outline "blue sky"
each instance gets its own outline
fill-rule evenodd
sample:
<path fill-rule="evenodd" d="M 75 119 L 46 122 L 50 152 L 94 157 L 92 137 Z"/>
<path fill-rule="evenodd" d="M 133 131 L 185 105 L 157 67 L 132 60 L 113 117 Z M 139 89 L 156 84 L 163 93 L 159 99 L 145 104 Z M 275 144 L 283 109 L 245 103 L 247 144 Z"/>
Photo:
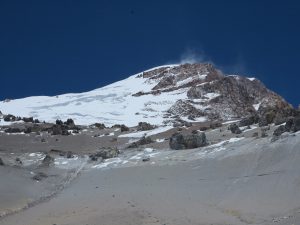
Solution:
<path fill-rule="evenodd" d="M 298 67 L 300 56 L 300 2 L 291 0 L 287 1 L 256 0 L 246 1 L 221 0 L 193 1 L 165 1 L 161 0 L 141 1 L 92 1 L 73 1 L 69 0 L 51 1 L 29 1 L 0 0 L 0 76 L 1 80 L 0 99 L 11 98 L 11 99 L 35 95 L 54 95 L 71 92 L 81 92 L 100 87 L 151 67 L 168 63 L 177 63 L 186 58 L 198 61 L 210 61 L 227 73 L 254 76 L 263 81 L 267 87 L 278 93 L 295 106 L 300 104 L 300 93 L 298 89 L 300 82 Z"/>

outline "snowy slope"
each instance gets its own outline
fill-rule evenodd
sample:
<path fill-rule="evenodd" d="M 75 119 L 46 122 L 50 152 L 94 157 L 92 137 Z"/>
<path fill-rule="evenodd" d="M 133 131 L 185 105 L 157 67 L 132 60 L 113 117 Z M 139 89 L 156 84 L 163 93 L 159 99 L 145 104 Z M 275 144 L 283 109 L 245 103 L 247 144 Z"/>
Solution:
<path fill-rule="evenodd" d="M 162 93 L 153 98 L 153 95 L 145 95 L 137 97 L 131 95 L 141 91 L 146 92 L 150 91 L 159 81 L 143 78 L 140 73 L 128 78 L 104 87 L 83 93 L 73 94 L 66 94 L 52 97 L 44 96 L 39 96 L 13 100 L 6 102 L 0 102 L 0 110 L 5 114 L 12 114 L 18 116 L 31 116 L 40 120 L 51 121 L 58 119 L 65 120 L 69 118 L 73 118 L 77 124 L 87 125 L 97 122 L 105 123 L 106 125 L 121 124 L 125 124 L 129 126 L 135 126 L 141 121 L 149 122 L 152 124 L 162 124 L 164 112 L 170 108 L 178 99 L 187 99 L 186 89 L 182 89 L 175 91 Z M 174 65 L 163 66 L 164 67 L 174 67 Z M 156 67 L 150 70 L 156 69 L 161 67 Z"/>
<path fill-rule="evenodd" d="M 107 86 L 84 93 L 59 95 L 51 97 L 45 96 L 39 96 L 0 102 L 0 110 L 4 114 L 10 114 L 23 117 L 31 117 L 42 121 L 53 122 L 57 119 L 66 120 L 71 117 L 76 124 L 87 125 L 98 122 L 106 125 L 123 124 L 130 126 L 135 126 L 140 122 L 147 122 L 157 125 L 167 124 L 172 125 L 184 124 L 184 121 L 200 121 L 221 119 L 226 120 L 240 118 L 258 113 L 264 115 L 264 111 L 272 108 L 285 116 L 292 112 L 292 107 L 280 96 L 266 88 L 259 80 L 236 75 L 225 75 L 211 64 L 207 63 L 191 64 L 167 65 L 153 68 L 131 76 L 125 79 Z M 0 125 L 5 123 L 0 120 Z"/>

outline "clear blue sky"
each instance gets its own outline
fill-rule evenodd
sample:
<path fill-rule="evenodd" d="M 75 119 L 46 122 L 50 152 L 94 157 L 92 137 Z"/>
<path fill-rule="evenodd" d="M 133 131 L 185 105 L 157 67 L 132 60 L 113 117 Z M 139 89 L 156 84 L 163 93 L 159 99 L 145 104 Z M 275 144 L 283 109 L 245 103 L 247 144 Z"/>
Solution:
<path fill-rule="evenodd" d="M 151 0 L 147 1 L 100 1 L 73 1 L 69 0 L 33 1 L 0 0 L 0 76 L 1 80 L 0 99 L 25 97 L 35 95 L 54 95 L 71 92 L 87 91 L 127 77 L 132 74 L 154 66 L 168 63 L 179 62 L 183 57 L 192 55 L 198 60 L 209 60 L 228 73 L 234 74 L 238 73 L 259 78 L 271 89 L 282 95 L 292 104 L 296 105 L 300 104 L 299 77 L 300 43 L 300 1 L 253 0 L 245 1 L 236 0 L 176 1 Z"/>

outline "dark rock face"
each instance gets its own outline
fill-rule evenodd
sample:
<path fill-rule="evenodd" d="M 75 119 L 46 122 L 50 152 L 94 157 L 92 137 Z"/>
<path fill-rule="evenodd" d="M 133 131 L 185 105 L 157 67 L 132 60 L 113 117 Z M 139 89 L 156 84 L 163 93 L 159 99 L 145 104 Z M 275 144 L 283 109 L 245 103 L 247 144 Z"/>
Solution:
<path fill-rule="evenodd" d="M 4 166 L 5 165 L 2 159 L 0 157 L 0 166 Z"/>
<path fill-rule="evenodd" d="M 293 123 L 291 127 L 291 130 L 289 131 L 296 132 L 300 130 L 300 116 L 297 116 L 299 117 L 295 117 L 293 120 Z"/>
<path fill-rule="evenodd" d="M 284 127 L 285 127 L 285 131 L 290 132 L 296 132 L 300 130 L 300 116 L 295 116 L 297 117 L 292 117 L 288 118 Z"/>
<path fill-rule="evenodd" d="M 169 87 L 176 84 L 175 77 L 173 76 L 169 76 L 164 78 L 152 89 L 155 90 L 156 90 Z"/>
<path fill-rule="evenodd" d="M 281 115 L 283 117 L 290 116 L 293 112 L 293 107 L 286 102 L 283 98 L 269 90 L 258 80 L 249 80 L 248 78 L 240 76 L 226 76 L 224 77 L 220 77 L 212 82 L 204 83 L 200 85 L 196 85 L 191 87 L 187 94 L 192 101 L 195 99 L 200 99 L 205 100 L 208 93 L 215 93 L 214 97 L 199 105 L 206 107 L 203 111 L 209 118 L 214 117 L 225 119 L 247 117 L 257 115 L 262 118 L 265 118 L 267 123 L 272 122 L 277 114 Z M 259 105 L 258 111 L 257 112 L 253 105 Z M 274 115 L 270 112 L 276 112 Z M 194 106 L 196 103 L 192 103 Z"/>
<path fill-rule="evenodd" d="M 251 116 L 244 118 L 240 121 L 238 125 L 241 127 L 253 125 L 253 124 L 258 123 L 259 119 L 260 118 L 256 115 L 252 115 L 254 116 Z"/>
<path fill-rule="evenodd" d="M 149 137 L 145 137 L 145 136 L 143 137 L 139 140 L 130 144 L 127 148 L 138 148 L 140 146 L 152 143 L 155 142 Z"/>
<path fill-rule="evenodd" d="M 241 134 L 242 132 L 238 126 L 238 125 L 234 123 L 235 124 L 231 124 L 228 128 L 233 134 Z"/>
<path fill-rule="evenodd" d="M 169 145 L 171 149 L 180 150 L 185 149 L 189 149 L 201 147 L 207 145 L 206 137 L 205 133 L 196 134 L 184 135 L 179 133 L 174 133 L 170 139 L 169 144 Z"/>
<path fill-rule="evenodd" d="M 144 131 L 151 130 L 155 128 L 155 126 L 150 124 L 151 123 L 143 122 L 139 122 L 137 129 L 139 131 Z"/>
<path fill-rule="evenodd" d="M 275 131 L 273 133 L 274 136 L 279 136 L 283 133 L 286 132 L 286 129 L 284 125 L 279 126 L 276 130 L 275 128 Z"/>
<path fill-rule="evenodd" d="M 195 117 L 193 118 L 204 116 L 205 114 L 197 109 L 196 107 L 190 104 L 189 103 L 182 100 L 178 100 L 167 112 L 173 115 L 190 116 Z"/>
<path fill-rule="evenodd" d="M 279 125 L 285 123 L 286 122 L 288 118 L 287 117 L 283 117 L 283 116 L 279 114 L 275 116 L 274 121 L 273 121 L 275 125 Z"/>

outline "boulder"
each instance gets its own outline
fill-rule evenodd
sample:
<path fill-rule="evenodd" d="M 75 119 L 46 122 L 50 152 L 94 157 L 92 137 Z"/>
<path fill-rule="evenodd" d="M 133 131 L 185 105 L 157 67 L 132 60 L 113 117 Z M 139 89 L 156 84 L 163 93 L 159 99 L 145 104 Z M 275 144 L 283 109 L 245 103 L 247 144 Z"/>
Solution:
<path fill-rule="evenodd" d="M 69 127 L 69 129 L 73 129 L 75 127 L 75 123 L 74 123 L 73 119 L 69 119 L 71 118 L 67 119 L 67 121 L 63 123 Z"/>
<path fill-rule="evenodd" d="M 0 166 L 4 166 L 5 165 L 2 159 L 0 157 Z"/>
<path fill-rule="evenodd" d="M 122 124 L 120 127 L 121 132 L 129 131 L 129 129 L 126 125 Z"/>
<path fill-rule="evenodd" d="M 16 121 L 16 117 L 14 115 L 8 114 L 9 115 L 4 115 L 3 118 L 5 122 L 12 122 Z"/>
<path fill-rule="evenodd" d="M 141 160 L 144 162 L 150 161 L 150 157 L 148 156 L 146 157 L 145 157 Z"/>
<path fill-rule="evenodd" d="M 234 134 L 241 134 L 242 132 L 238 126 L 238 125 L 234 123 L 234 124 L 229 125 L 228 130 L 229 130 Z"/>
<path fill-rule="evenodd" d="M 69 150 L 66 154 L 66 158 L 73 158 L 74 156 L 72 152 L 70 151 Z"/>
<path fill-rule="evenodd" d="M 150 124 L 151 123 L 143 122 L 139 122 L 137 129 L 139 131 L 144 131 L 151 130 L 155 128 L 155 126 Z"/>
<path fill-rule="evenodd" d="M 33 117 L 24 117 L 21 119 L 25 122 L 31 122 L 32 124 L 33 120 L 34 122 Z"/>
<path fill-rule="evenodd" d="M 15 160 L 15 161 L 18 165 L 22 165 L 23 163 L 20 158 L 17 157 Z"/>
<path fill-rule="evenodd" d="M 48 177 L 48 175 L 42 172 L 38 172 L 37 174 L 32 177 L 33 180 L 40 181 Z"/>
<path fill-rule="evenodd" d="M 54 158 L 52 157 L 48 154 L 44 157 L 44 158 L 42 162 L 42 165 L 47 166 L 48 166 L 52 163 L 54 162 Z"/>
<path fill-rule="evenodd" d="M 170 139 L 169 144 L 170 148 L 176 150 L 189 149 L 201 147 L 207 145 L 206 136 L 203 132 L 199 134 L 191 134 L 185 135 L 178 133 L 173 134 Z"/>

